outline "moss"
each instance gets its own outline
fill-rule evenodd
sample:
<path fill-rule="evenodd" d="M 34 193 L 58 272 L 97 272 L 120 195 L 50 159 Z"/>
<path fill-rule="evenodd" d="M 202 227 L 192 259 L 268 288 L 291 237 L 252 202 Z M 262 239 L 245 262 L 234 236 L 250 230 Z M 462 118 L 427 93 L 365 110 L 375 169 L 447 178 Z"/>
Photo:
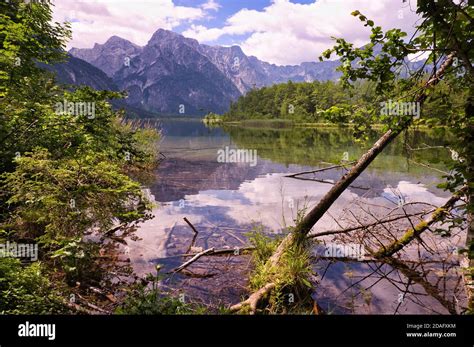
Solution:
<path fill-rule="evenodd" d="M 374 255 L 375 258 L 378 258 L 390 255 L 395 252 L 401 249 L 413 240 L 417 236 L 423 232 L 430 225 L 425 221 L 421 221 L 416 225 L 414 229 L 412 228 L 405 232 L 401 238 L 394 242 L 388 247 L 383 247 L 377 252 Z M 445 209 L 439 208 L 433 212 L 432 216 L 433 220 L 437 220 L 444 213 Z"/>

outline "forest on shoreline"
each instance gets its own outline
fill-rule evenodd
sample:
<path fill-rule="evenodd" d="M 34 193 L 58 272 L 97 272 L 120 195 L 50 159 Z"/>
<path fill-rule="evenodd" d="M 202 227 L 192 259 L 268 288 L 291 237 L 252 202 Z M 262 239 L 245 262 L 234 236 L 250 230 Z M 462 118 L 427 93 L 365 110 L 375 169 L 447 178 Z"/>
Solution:
<path fill-rule="evenodd" d="M 381 115 L 385 112 L 388 116 L 401 117 L 404 113 L 400 103 L 388 99 L 386 107 L 391 107 L 388 111 L 383 109 L 385 105 L 377 99 L 374 82 L 366 81 L 354 83 L 354 87 L 349 92 L 340 81 L 288 82 L 258 89 L 253 89 L 230 105 L 230 110 L 222 115 L 210 113 L 204 117 L 204 122 L 209 124 L 224 123 L 236 123 L 249 124 L 268 121 L 273 124 L 292 124 L 347 125 L 362 123 L 364 114 L 369 121 L 374 120 L 369 113 L 370 106 L 379 102 L 379 106 L 376 112 Z M 466 90 L 454 93 L 446 83 L 441 82 L 439 86 L 424 105 L 415 124 L 429 127 L 442 125 L 447 114 L 456 112 L 463 107 L 467 96 Z M 379 116 L 376 124 L 365 122 L 366 126 L 380 125 L 386 123 L 384 118 Z"/>

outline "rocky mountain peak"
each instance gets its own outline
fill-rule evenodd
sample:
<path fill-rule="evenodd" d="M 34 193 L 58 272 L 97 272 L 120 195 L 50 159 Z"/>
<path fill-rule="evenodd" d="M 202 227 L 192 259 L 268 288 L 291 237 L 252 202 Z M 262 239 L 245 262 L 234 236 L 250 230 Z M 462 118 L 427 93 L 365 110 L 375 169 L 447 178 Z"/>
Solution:
<path fill-rule="evenodd" d="M 147 46 L 156 46 L 163 47 L 167 46 L 170 47 L 178 47 L 184 45 L 186 45 L 194 49 L 198 49 L 199 45 L 198 41 L 194 39 L 187 38 L 175 32 L 163 29 L 158 29 L 152 36 L 150 40 L 148 41 Z"/>
<path fill-rule="evenodd" d="M 307 63 L 295 66 L 279 66 L 261 61 L 255 57 L 246 55 L 240 46 L 212 46 L 201 44 L 196 40 L 165 29 L 158 29 L 144 47 L 140 47 L 125 39 L 115 36 L 110 37 L 104 44 L 97 44 L 91 49 L 73 49 L 69 52 L 74 56 L 84 60 L 108 74 L 120 88 L 129 92 L 127 103 L 131 106 L 153 112 L 176 114 L 182 104 L 188 113 L 225 112 L 232 101 L 253 88 L 284 82 L 291 80 L 295 82 L 334 79 L 338 77 L 335 67 L 338 63 Z"/>
<path fill-rule="evenodd" d="M 68 52 L 72 55 L 85 61 L 102 70 L 111 78 L 126 63 L 127 59 L 131 59 L 139 54 L 143 48 L 123 38 L 114 35 L 107 40 L 104 44 L 98 44 L 96 43 L 92 49 L 83 49 L 73 48 Z"/>

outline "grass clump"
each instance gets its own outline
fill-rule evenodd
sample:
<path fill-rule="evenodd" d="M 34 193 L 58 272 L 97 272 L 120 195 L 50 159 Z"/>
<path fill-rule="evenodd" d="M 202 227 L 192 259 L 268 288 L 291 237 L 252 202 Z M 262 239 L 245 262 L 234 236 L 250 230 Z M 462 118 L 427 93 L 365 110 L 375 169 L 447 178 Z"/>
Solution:
<path fill-rule="evenodd" d="M 284 253 L 277 268 L 266 263 L 277 248 L 281 240 L 281 237 L 271 237 L 265 234 L 261 228 L 255 228 L 248 236 L 249 240 L 255 248 L 252 257 L 254 268 L 249 279 L 249 286 L 252 291 L 257 290 L 269 282 L 275 283 L 275 287 L 271 292 L 265 303 L 261 308 L 261 312 L 272 314 L 286 314 L 291 313 L 298 314 L 311 313 L 314 303 L 311 296 L 312 290 L 312 286 L 311 279 L 314 275 L 311 267 L 310 246 L 308 239 L 299 240 L 290 246 Z"/>

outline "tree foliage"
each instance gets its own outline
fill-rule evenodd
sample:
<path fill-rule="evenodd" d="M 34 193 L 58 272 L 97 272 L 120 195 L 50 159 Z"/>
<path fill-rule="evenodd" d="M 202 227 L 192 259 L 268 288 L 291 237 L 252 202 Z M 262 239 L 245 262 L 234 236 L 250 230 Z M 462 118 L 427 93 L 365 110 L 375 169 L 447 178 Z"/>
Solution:
<path fill-rule="evenodd" d="M 142 191 L 140 183 L 132 178 L 133 172 L 152 169 L 157 157 L 156 141 L 159 135 L 155 130 L 143 128 L 123 120 L 123 112 L 113 110 L 108 100 L 121 97 L 122 93 L 94 90 L 87 87 L 65 89 L 57 85 L 51 74 L 39 68 L 38 63 L 53 64 L 65 58 L 64 47 L 71 34 L 68 24 L 53 23 L 51 5 L 48 1 L 25 3 L 21 1 L 0 2 L 0 143 L 0 242 L 39 242 L 41 263 L 25 266 L 0 257 L 0 269 L 12 266 L 11 272 L 0 271 L 0 282 L 6 286 L 0 296 L 1 310 L 14 313 L 20 297 L 28 301 L 29 289 L 21 287 L 27 282 L 16 281 L 17 291 L 11 292 L 12 271 L 22 278 L 35 282 L 40 294 L 51 286 L 63 287 L 60 281 L 68 274 L 75 274 L 73 278 L 87 280 L 87 274 L 96 270 L 86 266 L 76 267 L 78 259 L 97 259 L 99 247 L 91 247 L 91 243 L 85 241 L 88 235 L 105 233 L 114 225 L 129 225 L 149 218 L 150 203 Z M 30 305 L 18 312 L 39 313 L 46 311 L 48 302 L 39 297 L 37 304 Z M 72 257 L 86 250 L 87 257 Z M 35 277 L 31 275 L 32 270 L 42 274 Z"/>

